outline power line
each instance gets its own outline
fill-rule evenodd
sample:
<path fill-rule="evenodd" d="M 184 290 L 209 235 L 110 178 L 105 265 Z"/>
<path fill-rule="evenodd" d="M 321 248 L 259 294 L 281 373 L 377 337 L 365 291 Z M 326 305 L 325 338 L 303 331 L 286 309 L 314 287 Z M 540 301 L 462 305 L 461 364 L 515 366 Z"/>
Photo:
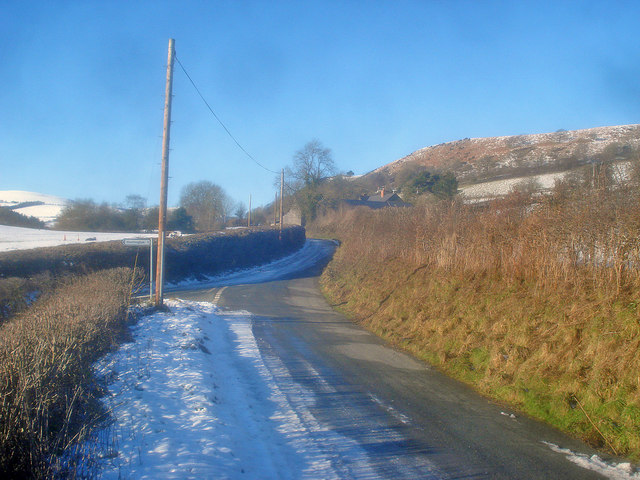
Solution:
<path fill-rule="evenodd" d="M 266 167 L 259 162 L 250 154 L 244 148 L 232 134 L 214 111 L 202 94 L 191 77 L 186 70 L 176 55 L 175 59 L 187 77 L 202 100 L 208 109 L 215 118 L 223 128 L 228 135 L 235 143 L 242 152 L 249 158 L 259 166 L 270 173 L 278 174 L 281 172 L 274 171 Z"/>

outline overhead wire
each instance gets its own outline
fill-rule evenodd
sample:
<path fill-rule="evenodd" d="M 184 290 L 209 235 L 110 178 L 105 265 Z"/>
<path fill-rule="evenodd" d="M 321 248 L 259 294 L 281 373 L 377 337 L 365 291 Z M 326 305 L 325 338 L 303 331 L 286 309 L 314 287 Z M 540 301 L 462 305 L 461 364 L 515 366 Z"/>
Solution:
<path fill-rule="evenodd" d="M 214 111 L 196 85 L 194 81 L 178 58 L 177 54 L 173 54 L 175 59 L 190 82 L 208 109 L 214 117 L 237 146 L 246 156 L 259 166 L 270 173 L 279 174 L 280 172 L 269 169 L 257 160 L 242 146 Z"/>

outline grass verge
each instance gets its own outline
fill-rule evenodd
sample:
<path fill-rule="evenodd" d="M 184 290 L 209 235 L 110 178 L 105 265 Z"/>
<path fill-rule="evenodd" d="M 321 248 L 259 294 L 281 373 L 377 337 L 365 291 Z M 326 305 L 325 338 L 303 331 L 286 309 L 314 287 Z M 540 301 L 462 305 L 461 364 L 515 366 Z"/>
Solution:
<path fill-rule="evenodd" d="M 342 244 L 320 280 L 326 295 L 355 321 L 488 396 L 507 403 L 525 413 L 549 423 L 609 453 L 640 460 L 640 314 L 638 310 L 640 250 L 630 238 L 640 238 L 637 192 L 595 192 L 592 198 L 580 191 L 581 199 L 564 191 L 537 205 L 511 198 L 486 208 L 450 204 L 391 211 L 346 211 L 318 221 L 312 231 L 339 238 Z"/>

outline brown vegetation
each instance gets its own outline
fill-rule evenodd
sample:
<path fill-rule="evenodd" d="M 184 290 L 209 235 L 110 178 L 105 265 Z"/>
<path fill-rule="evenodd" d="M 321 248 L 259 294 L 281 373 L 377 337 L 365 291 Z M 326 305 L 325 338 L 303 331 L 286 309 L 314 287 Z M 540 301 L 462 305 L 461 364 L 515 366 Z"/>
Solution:
<path fill-rule="evenodd" d="M 124 333 L 132 283 L 132 271 L 128 269 L 116 269 L 68 280 L 51 294 L 43 296 L 31 308 L 0 327 L 0 468 L 3 478 L 49 478 L 55 474 L 64 475 L 66 469 L 72 469 L 76 459 L 69 450 L 97 423 L 105 418 L 96 401 L 99 392 L 92 382 L 91 364 L 114 345 Z"/>
<path fill-rule="evenodd" d="M 535 199 L 520 192 L 482 208 L 451 201 L 406 209 L 342 211 L 320 219 L 311 228 L 316 235 L 337 236 L 343 244 L 322 276 L 322 284 L 330 299 L 365 326 L 487 394 L 508 403 L 611 452 L 640 459 L 640 269 L 640 192 L 637 187 L 607 188 L 601 181 L 598 188 L 561 184 L 551 196 Z"/>

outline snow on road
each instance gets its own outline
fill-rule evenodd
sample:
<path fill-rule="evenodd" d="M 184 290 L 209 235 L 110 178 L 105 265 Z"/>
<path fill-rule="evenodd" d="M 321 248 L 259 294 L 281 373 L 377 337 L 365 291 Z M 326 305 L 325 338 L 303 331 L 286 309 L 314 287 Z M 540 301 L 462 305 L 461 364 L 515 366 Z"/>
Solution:
<path fill-rule="evenodd" d="M 251 316 L 248 312 L 222 313 L 211 303 L 168 300 L 169 312 L 159 312 L 142 318 L 133 328 L 134 341 L 123 345 L 118 351 L 105 357 L 96 367 L 100 376 L 109 381 L 109 393 L 103 401 L 114 417 L 114 423 L 99 435 L 103 443 L 90 449 L 100 450 L 99 476 L 106 479 L 131 478 L 213 478 L 222 479 L 251 478 L 274 479 L 321 478 L 326 479 L 352 477 L 377 478 L 368 466 L 366 455 L 352 440 L 344 438 L 312 421 L 312 415 L 298 406 L 294 409 L 288 399 L 294 389 L 300 397 L 313 397 L 304 388 L 291 382 L 283 393 L 282 382 L 275 383 L 272 369 L 265 365 L 251 330 Z M 344 471 L 345 467 L 331 445 L 340 445 L 356 458 L 357 471 Z"/>
<path fill-rule="evenodd" d="M 167 291 L 187 288 L 191 285 L 196 285 L 200 288 L 260 283 L 289 278 L 298 273 L 303 272 L 321 263 L 330 256 L 335 249 L 336 244 L 325 240 L 307 239 L 301 249 L 290 255 L 266 264 L 242 270 L 234 271 L 215 276 L 210 276 L 206 280 L 188 281 L 183 281 L 168 286 Z"/>
<path fill-rule="evenodd" d="M 565 455 L 568 460 L 586 469 L 592 470 L 602 475 L 606 478 L 613 480 L 640 480 L 640 472 L 635 471 L 631 464 L 626 462 L 616 464 L 603 461 L 598 455 L 589 455 L 573 452 L 569 449 L 563 448 L 549 442 L 543 441 L 549 448 L 558 453 Z"/>

